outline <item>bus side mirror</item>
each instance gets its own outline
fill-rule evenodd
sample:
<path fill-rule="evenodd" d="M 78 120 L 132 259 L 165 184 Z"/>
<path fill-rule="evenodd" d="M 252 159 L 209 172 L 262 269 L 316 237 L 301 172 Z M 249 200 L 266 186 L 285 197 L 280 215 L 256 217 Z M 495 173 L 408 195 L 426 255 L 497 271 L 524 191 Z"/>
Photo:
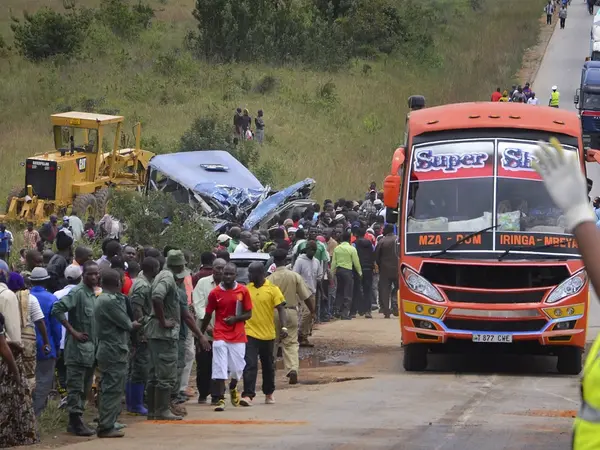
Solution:
<path fill-rule="evenodd" d="M 384 179 L 384 203 L 387 208 L 396 209 L 398 205 L 398 200 L 400 193 L 402 167 L 405 160 L 405 151 L 403 147 L 400 147 L 395 150 L 392 162 L 390 174 Z"/>

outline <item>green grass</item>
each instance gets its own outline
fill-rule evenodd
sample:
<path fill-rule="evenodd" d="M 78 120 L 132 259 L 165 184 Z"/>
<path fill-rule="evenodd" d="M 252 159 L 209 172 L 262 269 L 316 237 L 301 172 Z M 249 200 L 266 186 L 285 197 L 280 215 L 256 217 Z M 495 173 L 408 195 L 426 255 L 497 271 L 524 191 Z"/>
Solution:
<path fill-rule="evenodd" d="M 308 176 L 317 180 L 316 198 L 361 196 L 371 179 L 381 183 L 388 171 L 393 150 L 402 142 L 407 97 L 413 94 L 425 94 L 429 105 L 460 101 L 487 100 L 496 86 L 510 86 L 520 66 L 524 50 L 536 43 L 539 31 L 539 18 L 545 0 L 430 0 L 442 5 L 443 16 L 435 32 L 435 63 L 395 57 L 374 61 L 357 61 L 349 68 L 336 73 L 317 72 L 298 67 L 277 68 L 264 65 L 210 65 L 194 59 L 183 47 L 183 37 L 196 26 L 191 13 L 194 0 L 162 0 L 149 2 L 158 10 L 154 25 L 134 42 L 122 42 L 103 27 L 95 27 L 89 31 L 84 50 L 87 58 L 60 65 L 49 63 L 35 64 L 24 60 L 13 51 L 0 60 L 0 146 L 4 175 L 0 181 L 0 203 L 12 186 L 22 184 L 24 176 L 20 163 L 28 156 L 52 148 L 52 138 L 48 115 L 66 104 L 78 109 L 87 100 L 101 101 L 101 108 L 117 110 L 128 118 L 128 127 L 140 119 L 143 125 L 143 137 L 169 149 L 175 148 L 180 137 L 196 116 L 216 114 L 230 123 L 235 107 L 248 107 L 253 115 L 260 108 L 265 112 L 267 142 L 261 149 L 262 161 L 272 163 L 277 169 L 276 184 L 283 186 Z M 0 33 L 10 45 L 12 40 L 9 12 L 21 17 L 21 10 L 33 11 L 44 4 L 61 9 L 62 0 L 3 0 L 0 5 Z M 277 90 L 264 95 L 249 90 L 265 75 L 277 78 Z M 325 100 L 316 93 L 327 83 L 334 83 L 335 100 Z M 92 7 L 100 1 L 80 0 L 78 4 Z"/>
<path fill-rule="evenodd" d="M 64 409 L 62 410 L 58 408 L 59 404 L 58 400 L 49 400 L 39 419 L 39 427 L 42 440 L 44 439 L 55 436 L 59 433 L 63 433 L 65 431 L 68 421 L 68 415 Z"/>

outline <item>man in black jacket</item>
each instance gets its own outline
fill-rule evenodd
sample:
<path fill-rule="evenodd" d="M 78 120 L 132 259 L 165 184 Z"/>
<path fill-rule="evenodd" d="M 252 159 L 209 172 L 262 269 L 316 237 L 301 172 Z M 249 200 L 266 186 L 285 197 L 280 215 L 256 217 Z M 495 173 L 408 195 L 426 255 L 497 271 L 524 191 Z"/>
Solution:
<path fill-rule="evenodd" d="M 358 313 L 359 315 L 363 315 L 367 318 L 372 318 L 371 311 L 372 284 L 373 282 L 373 268 L 375 260 L 374 255 L 374 248 L 372 243 L 368 239 L 364 238 L 365 232 L 364 228 L 354 228 L 353 233 L 356 239 L 354 245 L 357 251 L 362 271 L 362 279 L 355 271 L 354 276 L 354 288 L 353 297 L 352 314 Z"/>
<path fill-rule="evenodd" d="M 390 317 L 390 300 L 392 292 L 397 290 L 398 282 L 398 265 L 397 242 L 393 224 L 386 224 L 384 228 L 384 236 L 377 244 L 375 251 L 375 261 L 379 269 L 379 299 L 381 311 L 387 319 Z M 395 316 L 398 316 L 398 305 L 392 301 L 393 308 L 392 311 Z"/>

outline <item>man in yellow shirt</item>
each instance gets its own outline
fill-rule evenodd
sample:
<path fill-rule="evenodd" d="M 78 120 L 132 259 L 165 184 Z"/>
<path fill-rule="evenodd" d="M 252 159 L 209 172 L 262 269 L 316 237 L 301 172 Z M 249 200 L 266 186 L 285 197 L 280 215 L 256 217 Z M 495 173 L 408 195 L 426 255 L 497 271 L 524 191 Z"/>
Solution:
<path fill-rule="evenodd" d="M 247 339 L 245 355 L 245 367 L 243 372 L 244 388 L 240 402 L 241 406 L 252 406 L 252 401 L 256 394 L 255 390 L 258 370 L 258 360 L 260 357 L 263 379 L 262 390 L 265 395 L 265 404 L 274 404 L 273 393 L 275 389 L 275 373 L 274 346 L 276 335 L 275 321 L 273 310 L 277 309 L 280 324 L 286 324 L 285 301 L 281 290 L 265 278 L 265 268 L 262 262 L 251 263 L 248 269 L 248 277 L 250 282 L 247 286 L 252 302 L 252 318 L 246 321 L 245 328 Z M 280 330 L 280 337 L 285 338 L 288 330 L 283 326 Z"/>

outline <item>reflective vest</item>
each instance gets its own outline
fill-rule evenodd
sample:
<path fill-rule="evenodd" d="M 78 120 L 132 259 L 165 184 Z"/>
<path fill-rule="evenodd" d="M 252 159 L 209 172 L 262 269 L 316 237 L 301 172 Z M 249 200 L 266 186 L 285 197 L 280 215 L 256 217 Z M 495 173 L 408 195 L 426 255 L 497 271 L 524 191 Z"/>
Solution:
<path fill-rule="evenodd" d="M 558 91 L 552 91 L 551 95 L 550 106 L 559 106 L 559 99 L 560 95 Z"/>
<path fill-rule="evenodd" d="M 593 450 L 600 449 L 600 336 L 598 336 L 590 350 L 585 362 L 581 384 L 582 402 L 580 409 L 574 423 L 573 436 L 573 450 Z"/>

